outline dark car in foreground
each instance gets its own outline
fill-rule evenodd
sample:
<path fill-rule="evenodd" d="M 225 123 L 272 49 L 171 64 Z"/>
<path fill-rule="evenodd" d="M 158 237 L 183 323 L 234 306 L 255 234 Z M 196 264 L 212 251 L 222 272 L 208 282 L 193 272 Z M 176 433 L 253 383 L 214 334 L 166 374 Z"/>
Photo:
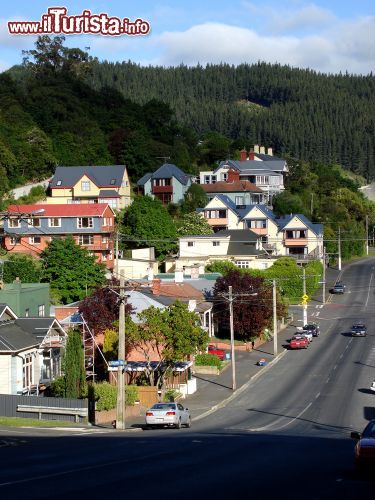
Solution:
<path fill-rule="evenodd" d="M 364 429 L 362 433 L 355 431 L 351 432 L 351 437 L 357 440 L 354 450 L 354 458 L 356 467 L 360 470 L 368 468 L 374 468 L 375 472 L 375 420 L 371 420 Z"/>
<path fill-rule="evenodd" d="M 354 337 L 363 337 L 367 335 L 367 328 L 365 324 L 361 322 L 357 322 L 352 325 L 351 331 L 351 335 Z"/>
<path fill-rule="evenodd" d="M 311 322 L 303 326 L 302 331 L 303 332 L 311 332 L 313 337 L 318 337 L 320 334 L 320 328 L 318 324 L 314 322 Z"/>

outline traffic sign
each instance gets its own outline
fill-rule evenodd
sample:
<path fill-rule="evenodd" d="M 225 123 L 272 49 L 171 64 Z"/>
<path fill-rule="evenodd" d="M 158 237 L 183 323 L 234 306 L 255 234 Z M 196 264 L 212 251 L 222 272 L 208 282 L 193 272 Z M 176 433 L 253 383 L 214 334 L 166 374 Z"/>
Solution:
<path fill-rule="evenodd" d="M 109 366 L 114 367 L 119 366 L 123 366 L 125 365 L 125 361 L 123 360 L 112 360 L 114 361 L 109 361 Z"/>
<path fill-rule="evenodd" d="M 307 301 L 309 299 L 308 295 L 304 294 L 302 297 L 303 302 L 304 301 Z"/>

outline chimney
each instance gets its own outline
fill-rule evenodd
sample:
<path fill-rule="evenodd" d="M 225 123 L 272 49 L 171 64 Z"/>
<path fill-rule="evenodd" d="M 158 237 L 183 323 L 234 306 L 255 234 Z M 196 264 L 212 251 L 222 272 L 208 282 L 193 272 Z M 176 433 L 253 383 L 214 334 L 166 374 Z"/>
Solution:
<path fill-rule="evenodd" d="M 229 169 L 228 174 L 227 181 L 225 182 L 230 183 L 232 183 L 236 181 L 239 181 L 239 172 L 233 169 Z"/>
<path fill-rule="evenodd" d="M 191 313 L 192 312 L 196 309 L 197 303 L 198 302 L 194 299 L 189 299 L 188 305 L 188 309 Z"/>
<path fill-rule="evenodd" d="M 252 149 L 250 149 L 249 154 L 249 155 L 248 159 L 250 160 L 254 160 L 255 158 L 254 154 L 254 150 Z"/>
<path fill-rule="evenodd" d="M 259 150 L 259 145 L 255 144 L 257 145 L 254 145 L 254 153 L 258 153 L 258 155 L 260 151 Z"/>
<path fill-rule="evenodd" d="M 273 156 L 273 152 L 272 148 L 269 147 L 267 150 L 267 154 L 271 156 Z"/>
<path fill-rule="evenodd" d="M 152 266 L 149 266 L 148 269 L 148 281 L 150 282 L 154 280 L 154 271 Z"/>
<path fill-rule="evenodd" d="M 246 159 L 247 153 L 245 148 L 241 150 L 240 153 L 240 161 L 245 161 Z"/>
<path fill-rule="evenodd" d="M 155 295 L 160 295 L 161 287 L 161 279 L 157 278 L 152 280 L 152 293 Z"/>
<path fill-rule="evenodd" d="M 260 148 L 260 154 L 265 154 L 265 148 L 266 147 L 262 146 Z"/>
<path fill-rule="evenodd" d="M 191 278 L 194 279 L 198 279 L 199 277 L 199 266 L 192 266 L 191 269 Z"/>
<path fill-rule="evenodd" d="M 182 283 L 184 281 L 184 277 L 183 274 L 184 274 L 183 270 L 179 269 L 178 271 L 176 268 L 175 273 L 175 283 Z"/>

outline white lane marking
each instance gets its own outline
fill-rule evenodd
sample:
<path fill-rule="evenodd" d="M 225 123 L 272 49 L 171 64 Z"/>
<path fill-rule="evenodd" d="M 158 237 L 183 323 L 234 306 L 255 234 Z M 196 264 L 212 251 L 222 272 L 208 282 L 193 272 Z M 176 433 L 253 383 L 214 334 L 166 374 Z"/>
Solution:
<path fill-rule="evenodd" d="M 285 424 L 275 428 L 272 430 L 279 430 L 284 428 L 288 426 L 296 420 L 300 418 L 310 407 L 313 403 L 311 401 L 298 415 Z M 257 428 L 253 428 L 247 429 L 252 432 L 257 432 L 269 429 L 275 425 L 277 425 L 277 421 L 263 427 Z M 278 420 L 282 421 L 284 418 L 290 418 L 285 416 L 286 417 L 281 417 L 283 418 Z"/>
<path fill-rule="evenodd" d="M 337 363 L 333 368 L 333 370 L 336 370 L 337 366 Z"/>
<path fill-rule="evenodd" d="M 316 399 L 320 396 L 320 392 L 316 394 L 315 399 Z"/>
<path fill-rule="evenodd" d="M 330 376 L 326 381 L 327 384 L 330 380 Z"/>
<path fill-rule="evenodd" d="M 367 301 L 366 299 L 365 307 L 367 307 L 370 295 L 370 291 L 371 283 L 373 275 L 373 273 L 371 273 L 368 288 Z"/>
<path fill-rule="evenodd" d="M 339 358 L 340 359 L 344 358 L 343 357 L 343 354 L 341 354 Z"/>
<path fill-rule="evenodd" d="M 317 318 L 319 316 L 320 312 L 321 311 L 317 311 L 316 314 Z"/>
<path fill-rule="evenodd" d="M 321 308 L 320 309 L 324 307 L 323 303 L 322 305 L 318 305 L 317 308 Z"/>

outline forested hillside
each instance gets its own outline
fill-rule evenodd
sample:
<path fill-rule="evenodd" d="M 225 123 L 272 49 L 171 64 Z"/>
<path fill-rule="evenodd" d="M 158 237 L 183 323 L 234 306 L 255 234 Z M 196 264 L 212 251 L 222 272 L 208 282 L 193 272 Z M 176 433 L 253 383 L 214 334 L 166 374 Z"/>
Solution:
<path fill-rule="evenodd" d="M 142 104 L 154 98 L 169 104 L 174 111 L 178 122 L 191 128 L 200 135 L 208 131 L 216 131 L 233 140 L 241 138 L 251 144 L 258 143 L 273 147 L 278 155 L 289 154 L 294 157 L 307 160 L 317 160 L 329 163 L 338 163 L 370 180 L 375 178 L 375 76 L 329 75 L 277 65 L 266 64 L 231 66 L 226 64 L 191 67 L 182 66 L 166 68 L 158 67 L 142 67 L 131 62 L 115 63 L 104 62 L 95 66 L 91 84 L 97 89 L 107 86 L 114 88 L 133 101 Z"/>

